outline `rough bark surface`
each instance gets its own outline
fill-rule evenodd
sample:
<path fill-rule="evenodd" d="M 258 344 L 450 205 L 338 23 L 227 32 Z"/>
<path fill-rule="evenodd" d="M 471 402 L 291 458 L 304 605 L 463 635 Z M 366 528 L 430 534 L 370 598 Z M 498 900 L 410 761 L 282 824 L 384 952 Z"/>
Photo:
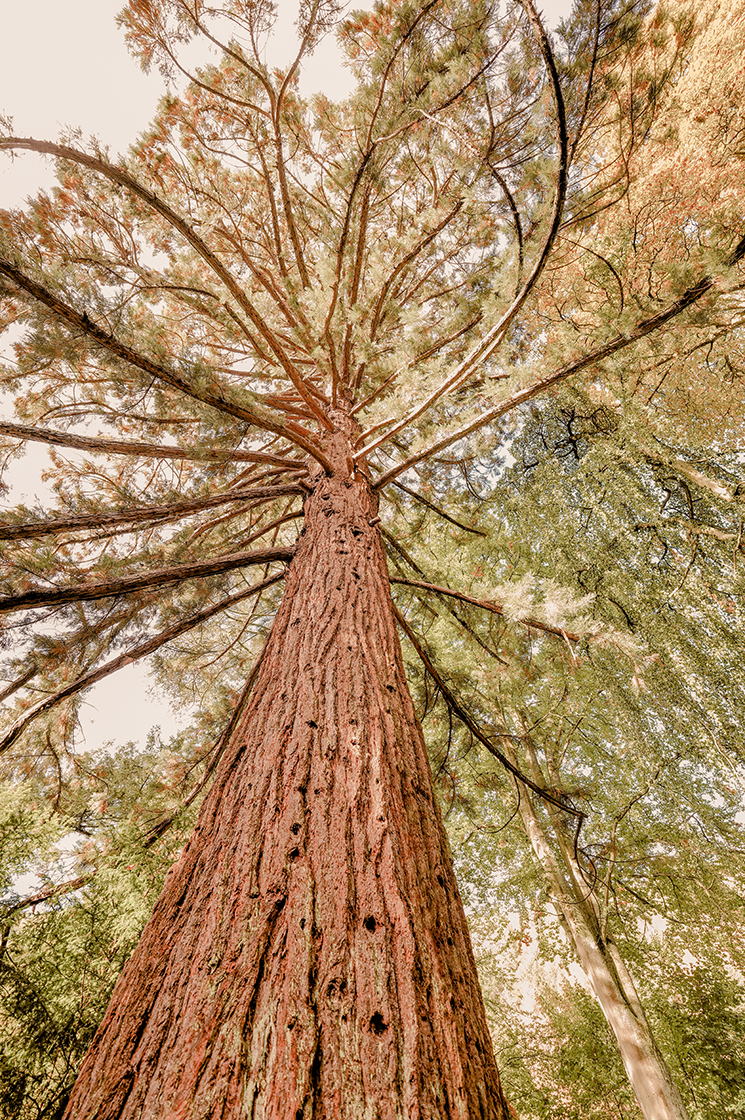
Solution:
<path fill-rule="evenodd" d="M 477 1120 L 507 1120 L 461 900 L 456 885 L 421 734 L 407 687 L 392 613 L 387 570 L 378 532 L 376 502 L 363 475 L 351 467 L 350 423 L 326 442 L 336 473 L 319 478 L 306 503 L 306 523 L 249 707 L 221 764 L 191 840 L 167 881 L 137 950 L 125 968 L 69 1102 L 65 1120 L 216 1120 Z"/>

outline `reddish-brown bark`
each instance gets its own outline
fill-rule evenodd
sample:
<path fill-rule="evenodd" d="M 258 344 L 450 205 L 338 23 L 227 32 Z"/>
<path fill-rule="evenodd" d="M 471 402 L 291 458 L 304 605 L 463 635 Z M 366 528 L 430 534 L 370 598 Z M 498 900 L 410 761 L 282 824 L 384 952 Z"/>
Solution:
<path fill-rule="evenodd" d="M 306 526 L 286 579 L 286 590 L 247 710 L 223 758 L 190 842 L 169 876 L 138 947 L 122 975 L 67 1107 L 66 1120 L 208 1120 L 340 1120 L 507 1120 L 464 915 L 433 790 L 424 744 L 405 680 L 373 496 L 361 473 L 351 474 L 350 432 L 329 435 L 325 448 L 336 469 L 333 477 L 317 476 L 306 506 Z"/>

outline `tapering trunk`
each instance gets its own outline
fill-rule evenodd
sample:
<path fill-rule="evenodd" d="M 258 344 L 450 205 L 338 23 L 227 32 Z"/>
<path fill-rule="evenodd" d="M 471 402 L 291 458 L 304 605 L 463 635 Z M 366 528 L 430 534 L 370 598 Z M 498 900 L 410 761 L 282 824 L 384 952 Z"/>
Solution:
<path fill-rule="evenodd" d="M 615 1039 L 629 1080 L 645 1120 L 691 1120 L 668 1067 L 657 1045 L 631 976 L 616 946 L 610 938 L 601 936 L 596 916 L 593 912 L 586 884 L 578 877 L 567 852 L 560 847 L 560 859 L 553 850 L 531 803 L 529 791 L 523 787 L 519 809 L 522 823 L 536 860 L 556 905 L 566 933 Z M 511 747 L 502 745 L 509 755 Z M 513 751 L 512 760 L 517 761 Z"/>
<path fill-rule="evenodd" d="M 119 979 L 106 1017 L 87 1056 L 65 1114 L 67 1120 L 215 1120 L 363 1120 L 507 1120 L 509 1113 L 501 1091 L 463 910 L 433 789 L 423 741 L 407 687 L 392 614 L 386 565 L 376 526 L 376 502 L 363 475 L 349 472 L 349 435 L 330 436 L 328 451 L 338 468 L 333 478 L 320 477 L 306 503 L 305 527 L 247 713 L 227 750 L 190 842 L 168 878 L 142 939 Z"/>

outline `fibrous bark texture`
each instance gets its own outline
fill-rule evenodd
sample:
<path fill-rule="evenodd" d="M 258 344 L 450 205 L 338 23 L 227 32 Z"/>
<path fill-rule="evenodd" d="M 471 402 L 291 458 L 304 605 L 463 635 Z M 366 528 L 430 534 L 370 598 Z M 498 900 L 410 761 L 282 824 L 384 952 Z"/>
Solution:
<path fill-rule="evenodd" d="M 109 1010 L 84 1064 L 66 1112 L 66 1120 L 233 1120 L 507 1120 L 464 915 L 433 790 L 424 744 L 407 687 L 391 608 L 388 575 L 376 525 L 376 502 L 362 473 L 351 472 L 350 425 L 326 441 L 336 473 L 319 477 L 306 503 L 306 522 L 249 707 L 223 759 L 189 845 L 171 872 L 137 949 L 119 979 Z"/>

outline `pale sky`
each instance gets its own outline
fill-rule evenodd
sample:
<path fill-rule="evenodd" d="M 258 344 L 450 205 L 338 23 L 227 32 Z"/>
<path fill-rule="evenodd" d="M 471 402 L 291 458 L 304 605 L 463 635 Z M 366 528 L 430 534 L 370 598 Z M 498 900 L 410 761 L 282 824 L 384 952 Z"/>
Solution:
<path fill-rule="evenodd" d="M 13 117 L 15 135 L 30 135 L 40 139 L 55 139 L 64 128 L 80 128 L 85 139 L 94 134 L 115 152 L 124 150 L 153 117 L 164 83 L 157 71 L 145 75 L 128 52 L 114 19 L 124 0 L 0 0 L 0 114 Z M 86 748 L 93 749 L 111 740 L 121 743 L 131 739 L 142 742 L 153 724 L 160 724 L 166 738 L 177 726 L 169 704 L 148 693 L 147 662 L 124 668 L 88 692 L 82 720 Z M 21 205 L 26 197 L 55 183 L 51 162 L 28 152 L 11 158 L 0 152 L 0 208 Z M 305 63 L 301 83 L 306 94 L 321 90 L 331 97 L 343 97 L 353 87 L 350 73 L 342 67 L 334 36 L 328 36 Z M 13 482 L 14 500 L 32 501 L 44 492 L 39 476 L 47 461 L 47 452 L 39 445 L 29 445 L 25 456 L 17 461 L 6 480 Z M 267 61 L 278 66 L 290 61 L 296 41 L 294 26 L 298 5 L 297 0 L 278 0 L 279 20 Z M 551 26 L 571 9 L 571 0 L 552 0 L 539 6 Z M 356 0 L 349 8 L 371 8 L 371 0 Z M 0 401 L 0 411 L 10 419 L 9 403 Z"/>
<path fill-rule="evenodd" d="M 159 73 L 144 74 L 126 49 L 121 31 L 114 22 L 123 0 L 0 0 L 0 113 L 13 117 L 16 134 L 54 140 L 64 127 L 80 128 L 85 138 L 93 134 L 117 152 L 126 148 L 151 119 L 164 86 Z M 18 204 L 31 192 L 54 181 L 50 165 L 38 156 L 24 152 L 12 161 L 4 155 L 0 162 L 0 208 Z M 351 74 L 340 65 L 340 55 L 333 35 L 327 37 L 304 63 L 302 82 L 305 93 L 321 90 L 331 97 L 342 97 L 352 89 Z M 297 40 L 294 27 L 298 6 L 297 0 L 278 0 L 278 20 L 267 60 L 278 66 L 290 60 Z M 548 25 L 555 25 L 571 8 L 571 0 L 549 0 L 537 5 Z M 352 0 L 347 9 L 372 8 L 372 0 Z"/>
<path fill-rule="evenodd" d="M 157 70 L 145 75 L 126 49 L 122 32 L 114 22 L 123 0 L 24 0 L 0 0 L 0 113 L 14 117 L 15 134 L 55 140 L 64 127 L 80 128 L 85 138 L 93 134 L 119 152 L 132 142 L 152 117 L 165 86 Z M 17 205 L 29 193 L 54 181 L 50 165 L 36 155 L 18 155 L 12 164 L 4 157 L 0 163 L 0 206 Z M 329 35 L 303 65 L 303 85 L 306 93 L 322 90 L 331 97 L 343 97 L 352 87 L 351 75 L 342 67 L 334 37 Z M 294 27 L 298 5 L 294 0 L 279 0 L 278 23 L 268 51 L 268 62 L 278 65 L 290 61 L 297 40 Z M 360 0 L 349 7 L 368 8 L 371 3 Z M 210 55 L 197 56 L 207 61 Z"/>

